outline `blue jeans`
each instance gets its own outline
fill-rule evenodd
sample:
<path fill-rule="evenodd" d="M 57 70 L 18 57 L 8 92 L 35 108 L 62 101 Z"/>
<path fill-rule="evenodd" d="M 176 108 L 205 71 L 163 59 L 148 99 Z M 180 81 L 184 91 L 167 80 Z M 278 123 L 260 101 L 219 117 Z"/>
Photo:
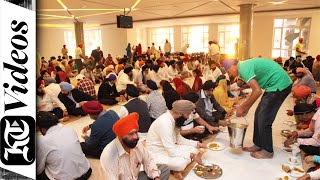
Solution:
<path fill-rule="evenodd" d="M 260 102 L 255 112 L 254 121 L 254 132 L 253 141 L 255 145 L 270 153 L 273 153 L 272 127 L 272 126 L 278 111 L 281 106 L 283 102 L 291 91 L 291 85 L 285 89 L 281 91 L 271 92 L 265 92 L 262 97 Z"/>

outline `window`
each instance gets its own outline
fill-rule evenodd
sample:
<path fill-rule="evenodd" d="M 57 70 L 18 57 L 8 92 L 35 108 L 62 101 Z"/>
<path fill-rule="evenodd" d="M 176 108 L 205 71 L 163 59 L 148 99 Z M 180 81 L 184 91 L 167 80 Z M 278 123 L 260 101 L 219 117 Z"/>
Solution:
<path fill-rule="evenodd" d="M 150 34 L 150 41 L 148 46 L 152 47 L 151 46 L 152 43 L 156 44 L 155 45 L 155 47 L 158 51 L 159 46 L 160 46 L 162 51 L 163 51 L 164 45 L 166 41 L 167 38 L 170 43 L 171 43 L 172 49 L 171 51 L 174 51 L 174 41 L 173 37 L 174 35 L 173 28 L 160 28 L 156 29 L 151 29 Z"/>
<path fill-rule="evenodd" d="M 93 50 L 97 48 L 98 45 L 102 50 L 101 35 L 101 30 L 85 30 L 84 33 L 84 38 L 85 44 L 84 46 L 86 55 L 90 56 L 92 51 Z M 64 38 L 67 49 L 68 47 L 69 53 L 70 55 L 75 56 L 75 51 L 74 51 L 77 46 L 76 44 L 76 40 L 74 31 L 65 31 L 64 34 Z"/>
<path fill-rule="evenodd" d="M 278 57 L 288 57 L 292 56 L 295 57 L 295 46 L 298 42 L 299 37 L 303 37 L 304 38 L 303 45 L 303 50 L 309 49 L 308 48 L 308 46 L 310 31 L 311 18 L 292 18 L 290 19 L 274 19 L 274 28 L 272 56 L 273 58 Z"/>
<path fill-rule="evenodd" d="M 193 26 L 189 27 L 183 27 L 182 30 L 182 42 L 181 47 L 183 47 L 187 44 L 189 44 L 188 53 L 199 52 L 208 52 L 208 26 Z"/>
<path fill-rule="evenodd" d="M 237 24 L 233 25 L 219 25 L 218 28 L 219 39 L 220 51 L 221 54 L 235 55 L 235 42 L 236 44 L 238 37 L 239 39 L 239 25 Z"/>

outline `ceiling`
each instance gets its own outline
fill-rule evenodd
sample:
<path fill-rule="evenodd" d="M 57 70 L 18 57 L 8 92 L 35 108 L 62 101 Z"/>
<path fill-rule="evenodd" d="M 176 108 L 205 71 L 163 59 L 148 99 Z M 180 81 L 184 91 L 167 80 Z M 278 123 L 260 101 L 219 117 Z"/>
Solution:
<path fill-rule="evenodd" d="M 134 22 L 138 22 L 150 20 L 169 19 L 212 15 L 231 14 L 237 14 L 241 11 L 239 5 L 244 4 L 255 4 L 254 9 L 255 12 L 279 11 L 305 9 L 318 9 L 320 12 L 320 0 L 111 0 L 39 0 L 37 3 L 37 16 L 38 24 L 70 24 L 77 21 L 86 23 L 87 24 L 99 24 L 103 25 L 116 23 L 116 15 L 124 14 L 124 9 L 126 9 L 126 14 L 133 17 Z"/>

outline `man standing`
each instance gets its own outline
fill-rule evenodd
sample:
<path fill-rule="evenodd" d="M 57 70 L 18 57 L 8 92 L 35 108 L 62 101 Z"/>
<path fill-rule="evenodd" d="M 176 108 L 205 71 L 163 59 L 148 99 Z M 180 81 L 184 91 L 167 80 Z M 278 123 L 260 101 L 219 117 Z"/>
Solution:
<path fill-rule="evenodd" d="M 69 59 L 68 58 L 68 48 L 67 50 L 66 45 L 63 45 L 63 48 L 61 50 L 62 56 L 65 57 L 65 58 L 68 62 Z"/>
<path fill-rule="evenodd" d="M 105 147 L 101 155 L 100 162 L 103 170 L 104 170 L 106 179 L 113 180 L 120 180 L 133 179 L 131 180 L 143 179 L 166 180 L 169 178 L 170 172 L 167 166 L 163 165 L 159 165 L 155 164 L 154 157 L 146 149 L 139 140 L 138 132 L 139 128 L 138 124 L 139 114 L 134 112 L 123 118 L 118 121 L 114 124 L 112 129 L 117 136 L 116 138 Z M 141 165 L 144 167 L 144 171 L 140 173 Z"/>
<path fill-rule="evenodd" d="M 85 59 L 85 57 L 82 52 L 82 47 L 84 46 L 80 43 L 79 45 L 78 43 L 78 46 L 75 50 L 75 62 L 77 66 L 78 70 L 78 73 L 82 70 L 83 66 L 82 58 L 83 59 Z"/>
<path fill-rule="evenodd" d="M 209 41 L 209 45 L 208 54 L 211 60 L 211 62 L 215 63 L 218 62 L 219 62 L 220 58 L 220 48 L 217 42 L 215 41 Z"/>
<path fill-rule="evenodd" d="M 85 139 L 85 142 L 80 143 L 82 149 L 84 153 L 84 154 L 92 156 L 95 158 L 100 158 L 100 156 L 105 146 L 115 139 L 116 136 L 112 130 L 113 125 L 119 120 L 119 116 L 113 110 L 105 111 L 102 106 L 98 101 L 87 101 L 82 107 L 82 108 L 85 112 L 89 114 L 90 118 L 94 120 L 95 121 L 91 124 L 84 127 L 83 126 L 82 134 L 82 138 Z M 91 128 L 91 132 L 90 136 L 87 135 L 87 131 L 90 130 Z"/>
<path fill-rule="evenodd" d="M 49 112 L 41 111 L 37 113 L 37 126 L 39 130 L 43 136 L 38 135 L 37 140 L 37 179 L 78 179 L 85 180 L 89 178 L 92 172 L 89 162 L 82 151 L 80 145 L 77 134 L 73 128 L 64 127 L 58 125 L 58 118 L 54 116 Z"/>
<path fill-rule="evenodd" d="M 227 63 L 223 63 L 231 80 L 238 76 L 252 88 L 252 92 L 248 99 L 236 108 L 236 114 L 238 117 L 242 117 L 246 115 L 251 107 L 260 96 L 262 93 L 262 89 L 266 89 L 255 112 L 254 123 L 254 132 L 253 139 L 254 145 L 250 147 L 244 147 L 243 150 L 251 153 L 252 157 L 260 159 L 271 159 L 273 156 L 272 127 L 273 122 L 279 109 L 283 102 L 291 91 L 292 82 L 289 76 L 280 65 L 271 60 L 262 58 L 254 58 L 238 63 L 234 60 L 231 60 Z"/>
<path fill-rule="evenodd" d="M 299 56 L 301 60 L 302 55 L 303 55 L 307 53 L 303 51 L 303 44 L 302 44 L 304 39 L 303 38 L 299 38 L 299 42 L 296 44 L 295 48 L 296 60 Z"/>
<path fill-rule="evenodd" d="M 92 51 L 91 55 L 94 59 L 93 65 L 93 69 L 97 68 L 96 67 L 96 64 L 100 62 L 99 61 L 103 59 L 103 52 L 104 51 L 100 50 L 100 46 L 98 46 L 97 49 L 93 50 Z"/>
<path fill-rule="evenodd" d="M 164 48 L 165 56 L 168 57 L 169 57 L 169 56 L 171 52 L 172 47 L 170 41 L 169 43 L 168 39 L 166 39 L 166 44 L 165 42 Z"/>

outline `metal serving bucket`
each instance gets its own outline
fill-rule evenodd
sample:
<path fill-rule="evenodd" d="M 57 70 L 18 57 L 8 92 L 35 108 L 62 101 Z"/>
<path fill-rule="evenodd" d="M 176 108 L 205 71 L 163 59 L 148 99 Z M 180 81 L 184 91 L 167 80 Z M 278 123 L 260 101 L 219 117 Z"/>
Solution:
<path fill-rule="evenodd" d="M 232 123 L 229 125 L 228 126 L 228 131 L 230 139 L 230 147 L 233 148 L 242 148 L 243 146 L 243 142 L 248 125 L 249 124 Z"/>

